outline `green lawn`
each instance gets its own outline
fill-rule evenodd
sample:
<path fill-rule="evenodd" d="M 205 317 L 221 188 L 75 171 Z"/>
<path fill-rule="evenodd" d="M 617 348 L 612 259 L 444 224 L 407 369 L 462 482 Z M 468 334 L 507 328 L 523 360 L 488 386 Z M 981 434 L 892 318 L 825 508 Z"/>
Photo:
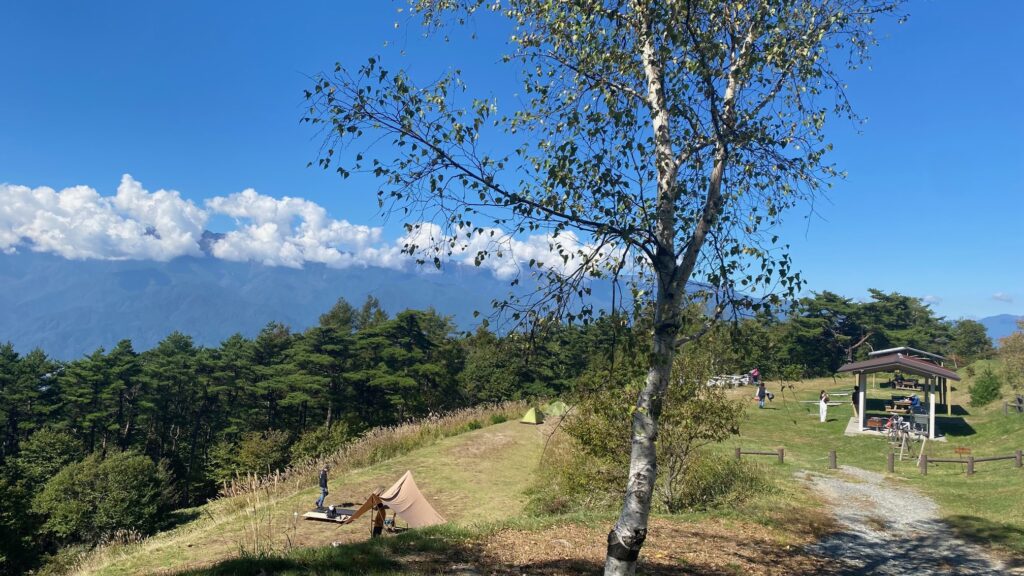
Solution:
<path fill-rule="evenodd" d="M 766 467 L 782 477 L 791 477 L 800 470 L 827 471 L 829 450 L 837 450 L 838 463 L 884 473 L 889 446 L 885 438 L 864 436 L 847 437 L 843 434 L 852 415 L 849 396 L 834 396 L 843 405 L 829 408 L 827 423 L 819 423 L 817 404 L 799 402 L 803 400 L 816 400 L 821 388 L 833 393 L 853 390 L 854 378 L 819 379 L 792 384 L 769 383 L 768 389 L 777 395 L 764 411 L 751 399 L 740 436 L 720 447 L 731 452 L 736 446 L 754 450 L 782 447 L 786 449 L 785 465 Z M 940 505 L 948 521 L 966 537 L 995 544 L 1024 556 L 1024 470 L 1014 468 L 1013 460 L 977 464 L 975 476 L 966 477 L 960 464 L 932 464 L 926 477 L 918 472 L 915 454 L 897 463 L 891 481 L 910 486 L 935 499 Z M 1007 455 L 1024 448 L 1024 416 L 1003 416 L 1002 400 L 980 409 L 969 407 L 967 391 L 971 378 L 966 377 L 964 382 L 955 383 L 951 397 L 955 417 L 937 417 L 937 427 L 946 432 L 946 442 L 928 441 L 924 451 L 932 456 L 954 458 L 954 446 L 970 447 L 975 457 Z M 889 399 L 894 390 L 870 385 L 868 399 Z M 737 397 L 751 396 L 752 388 L 731 392 Z M 878 382 L 886 379 L 878 375 Z"/>

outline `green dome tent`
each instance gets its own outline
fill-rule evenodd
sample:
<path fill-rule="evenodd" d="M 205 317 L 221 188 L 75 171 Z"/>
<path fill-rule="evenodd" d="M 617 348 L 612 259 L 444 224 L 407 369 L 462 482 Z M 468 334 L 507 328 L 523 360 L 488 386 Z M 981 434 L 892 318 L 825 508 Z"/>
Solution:
<path fill-rule="evenodd" d="M 568 411 L 569 407 L 566 403 L 560 400 L 555 400 L 544 407 L 544 414 L 551 416 L 562 416 Z"/>
<path fill-rule="evenodd" d="M 521 423 L 534 424 L 539 424 L 543 423 L 544 419 L 544 415 L 540 410 L 535 407 L 531 407 L 524 415 L 520 421 Z"/>

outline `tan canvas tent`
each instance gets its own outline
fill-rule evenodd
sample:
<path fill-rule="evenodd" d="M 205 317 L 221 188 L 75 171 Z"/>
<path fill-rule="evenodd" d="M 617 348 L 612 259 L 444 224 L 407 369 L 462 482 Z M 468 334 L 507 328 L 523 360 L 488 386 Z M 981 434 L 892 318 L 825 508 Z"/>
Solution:
<path fill-rule="evenodd" d="M 371 494 L 367 501 L 348 518 L 344 523 L 351 523 L 378 504 L 384 504 L 393 511 L 412 528 L 425 527 L 445 523 L 445 519 L 436 512 L 419 490 L 410 471 L 407 471 L 396 483 L 383 492 Z"/>

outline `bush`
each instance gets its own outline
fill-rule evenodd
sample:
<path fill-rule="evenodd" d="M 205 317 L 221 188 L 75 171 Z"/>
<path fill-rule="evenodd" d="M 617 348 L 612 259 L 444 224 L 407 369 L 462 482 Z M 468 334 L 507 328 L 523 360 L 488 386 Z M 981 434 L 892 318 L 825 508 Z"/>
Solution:
<path fill-rule="evenodd" d="M 22 574 L 34 561 L 37 551 L 33 536 L 38 522 L 27 508 L 26 503 L 31 500 L 28 491 L 23 485 L 11 483 L 0 474 L 0 574 Z"/>
<path fill-rule="evenodd" d="M 768 489 L 770 484 L 757 465 L 747 462 L 742 462 L 724 455 L 705 452 L 695 453 L 685 471 L 677 489 L 673 492 L 671 500 L 663 501 L 666 511 L 675 513 L 687 510 L 702 510 L 739 504 L 756 493 Z"/>
<path fill-rule="evenodd" d="M 311 459 L 318 459 L 338 452 L 350 438 L 348 426 L 343 422 L 334 422 L 330 428 L 320 426 L 304 432 L 291 448 L 292 461 L 299 461 Z"/>
<path fill-rule="evenodd" d="M 484 425 L 478 420 L 473 419 L 467 425 L 467 430 L 471 431 L 481 429 Z"/>
<path fill-rule="evenodd" d="M 84 456 L 81 444 L 74 436 L 67 432 L 45 427 L 33 433 L 26 441 L 21 444 L 20 451 L 15 461 L 15 467 L 29 485 L 43 485 L 60 470 L 67 465 L 80 459 Z"/>
<path fill-rule="evenodd" d="M 999 377 L 989 368 L 985 368 L 974 383 L 969 389 L 971 406 L 979 407 L 987 405 L 1001 396 L 1001 383 Z"/>
<path fill-rule="evenodd" d="M 80 462 L 69 464 L 49 480 L 33 502 L 33 508 L 48 518 L 41 529 L 63 541 L 95 543 L 106 537 L 125 532 L 152 533 L 156 529 L 164 514 L 170 510 L 174 501 L 170 476 L 165 466 L 156 464 L 146 456 L 131 452 L 117 452 L 104 458 L 96 452 Z"/>
<path fill-rule="evenodd" d="M 267 474 L 285 467 L 288 462 L 288 434 L 280 430 L 268 430 L 264 432 L 249 432 L 244 435 L 238 446 L 234 458 L 235 470 L 240 473 L 248 473 Z"/>
<path fill-rule="evenodd" d="M 493 425 L 504 423 L 509 419 L 504 414 L 496 413 L 490 416 L 490 421 Z"/>

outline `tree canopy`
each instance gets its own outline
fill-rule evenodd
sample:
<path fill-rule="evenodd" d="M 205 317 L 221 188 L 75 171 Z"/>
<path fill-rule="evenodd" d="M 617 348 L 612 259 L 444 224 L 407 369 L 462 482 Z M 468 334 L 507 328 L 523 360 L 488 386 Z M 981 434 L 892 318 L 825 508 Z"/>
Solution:
<path fill-rule="evenodd" d="M 471 95 L 471 79 L 451 69 L 433 83 L 417 85 L 407 70 L 390 70 L 374 57 L 361 66 L 336 65 L 333 73 L 319 76 L 308 93 L 308 122 L 324 127 L 325 143 L 317 163 L 346 177 L 353 171 L 370 171 L 380 178 L 379 203 L 408 217 L 406 251 L 438 266 L 446 256 L 470 252 L 477 263 L 505 256 L 510 236 L 541 231 L 549 238 L 550 257 L 531 258 L 525 266 L 549 281 L 538 298 L 498 303 L 513 317 L 586 317 L 592 310 L 569 305 L 576 297 L 585 301 L 591 276 L 645 278 L 632 286 L 636 304 L 653 308 L 653 333 L 647 384 L 640 390 L 633 415 L 632 469 L 621 516 L 609 536 L 607 574 L 632 573 L 644 540 L 656 469 L 657 422 L 670 380 L 676 346 L 710 328 L 707 321 L 685 326 L 682 314 L 690 278 L 699 279 L 718 316 L 727 306 L 761 307 L 793 294 L 802 283 L 775 231 L 785 210 L 816 195 L 840 173 L 825 156 L 831 147 L 823 127 L 830 116 L 853 117 L 841 75 L 842 68 L 861 65 L 874 41 L 875 18 L 895 11 L 899 0 L 795 0 L 741 3 L 704 0 L 670 2 L 583 0 L 579 2 L 451 0 L 415 0 L 410 3 L 429 31 L 467 22 L 484 9 L 505 22 L 509 41 L 502 60 L 521 81 L 521 97 L 508 103 Z M 513 143 L 511 152 L 488 152 L 496 134 Z M 363 147 L 354 153 L 341 153 L 358 142 Z"/>

